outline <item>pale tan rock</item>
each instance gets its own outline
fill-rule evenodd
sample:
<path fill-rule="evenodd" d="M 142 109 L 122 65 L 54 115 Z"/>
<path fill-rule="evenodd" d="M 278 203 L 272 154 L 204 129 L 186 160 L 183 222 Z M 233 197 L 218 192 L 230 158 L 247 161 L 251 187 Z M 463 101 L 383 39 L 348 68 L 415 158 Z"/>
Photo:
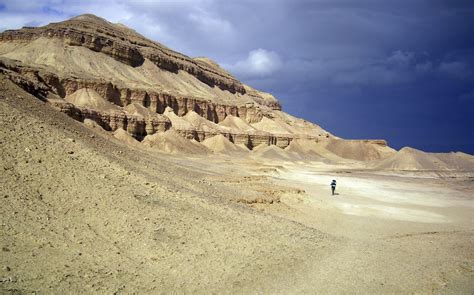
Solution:
<path fill-rule="evenodd" d="M 202 142 L 202 144 L 208 148 L 210 150 L 216 153 L 243 153 L 248 152 L 248 150 L 229 141 L 229 139 L 220 134 L 213 137 L 207 139 Z"/>

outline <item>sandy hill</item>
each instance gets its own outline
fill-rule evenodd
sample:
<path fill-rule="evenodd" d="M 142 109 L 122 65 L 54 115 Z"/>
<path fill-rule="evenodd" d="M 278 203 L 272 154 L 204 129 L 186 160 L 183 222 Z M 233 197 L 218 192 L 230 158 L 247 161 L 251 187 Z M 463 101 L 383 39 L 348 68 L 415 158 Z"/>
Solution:
<path fill-rule="evenodd" d="M 194 141 L 188 140 L 184 138 L 174 130 L 171 129 L 163 133 L 158 133 L 151 135 L 146 136 L 141 143 L 150 147 L 159 149 L 161 151 L 167 153 L 175 154 L 182 153 L 194 155 L 199 154 L 205 154 L 209 152 L 209 151 L 205 146 L 200 143 Z"/>
<path fill-rule="evenodd" d="M 179 116 L 175 114 L 173 110 L 169 107 L 167 107 L 164 112 L 163 114 L 169 118 L 174 128 L 180 130 L 195 130 L 196 128 L 190 122 Z"/>
<path fill-rule="evenodd" d="M 138 147 L 140 144 L 139 142 L 123 129 L 120 128 L 113 132 L 113 136 L 126 144 Z"/>
<path fill-rule="evenodd" d="M 389 170 L 412 170 L 416 171 L 421 170 L 433 171 L 450 170 L 470 171 L 474 171 L 474 157 L 465 154 L 459 153 L 440 154 L 434 153 L 428 153 L 408 147 L 404 147 L 400 151 L 389 157 L 380 161 L 379 163 L 375 164 L 375 168 Z"/>
<path fill-rule="evenodd" d="M 447 164 L 448 168 L 453 170 L 468 171 L 474 171 L 474 156 L 465 153 L 459 152 L 453 152 L 449 153 L 436 153 L 432 155 L 434 155 L 439 159 L 445 163 Z"/>
<path fill-rule="evenodd" d="M 81 107 L 85 107 L 101 111 L 111 112 L 112 111 L 120 111 L 120 108 L 112 103 L 106 100 L 94 90 L 86 88 L 81 88 L 72 94 L 65 97 L 65 100 L 76 105 Z"/>
<path fill-rule="evenodd" d="M 320 143 L 313 141 L 315 140 L 301 139 L 296 139 L 291 142 L 289 146 L 285 148 L 286 151 L 296 153 L 301 157 L 308 160 L 324 161 L 327 160 L 335 162 L 346 162 L 346 160 L 328 150 Z"/>
<path fill-rule="evenodd" d="M 190 123 L 196 130 L 213 133 L 226 132 L 230 132 L 230 129 L 224 126 L 221 126 L 204 118 L 195 112 L 193 111 L 189 111 L 184 117 L 183 115 L 183 119 Z"/>
<path fill-rule="evenodd" d="M 264 134 L 264 132 L 262 132 L 256 129 L 250 125 L 250 124 L 238 117 L 232 116 L 233 115 L 228 115 L 223 121 L 218 124 L 220 126 L 227 127 L 232 133 L 241 134 L 239 133 L 258 134 Z"/>
<path fill-rule="evenodd" d="M 253 146 L 252 152 L 256 152 L 267 147 L 269 145 L 265 143 L 262 143 L 258 145 L 254 147 Z"/>
<path fill-rule="evenodd" d="M 279 125 L 283 125 L 290 130 L 293 134 L 297 134 L 301 137 L 311 137 L 318 138 L 335 137 L 327 131 L 322 128 L 318 125 L 303 119 L 295 117 L 287 113 L 277 110 L 273 110 L 269 114 L 274 121 Z"/>
<path fill-rule="evenodd" d="M 397 152 L 389 147 L 369 142 L 348 140 L 334 139 L 329 139 L 326 141 L 324 141 L 324 147 L 329 151 L 343 158 L 361 161 L 368 161 L 382 159 L 394 154 Z"/>
<path fill-rule="evenodd" d="M 282 149 L 274 145 L 261 145 L 263 146 L 258 146 L 257 149 L 256 149 L 252 151 L 252 155 L 259 158 L 274 160 L 278 160 L 291 161 L 300 160 L 300 158 L 298 154 L 287 150 Z"/>
<path fill-rule="evenodd" d="M 157 114 L 156 113 L 151 111 L 147 108 L 140 104 L 136 103 L 131 103 L 123 108 L 123 110 L 127 113 L 131 115 L 143 117 L 145 117 L 145 118 L 157 116 Z"/>
<path fill-rule="evenodd" d="M 206 139 L 202 142 L 202 145 L 206 146 L 209 150 L 211 150 L 216 153 L 244 153 L 249 151 L 247 150 L 230 142 L 226 137 L 220 134 Z"/>
<path fill-rule="evenodd" d="M 261 131 L 266 132 L 273 134 L 277 134 L 292 135 L 297 133 L 292 126 L 283 121 L 278 118 L 271 119 L 267 117 L 263 117 L 261 121 L 256 123 L 251 124 L 252 127 Z"/>

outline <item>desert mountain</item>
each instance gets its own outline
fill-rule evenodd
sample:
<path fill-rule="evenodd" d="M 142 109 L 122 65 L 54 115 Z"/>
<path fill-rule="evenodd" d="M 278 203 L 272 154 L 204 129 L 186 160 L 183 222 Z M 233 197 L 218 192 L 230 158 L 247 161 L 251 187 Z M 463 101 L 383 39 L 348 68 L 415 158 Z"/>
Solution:
<path fill-rule="evenodd" d="M 417 167 L 447 169 L 464 166 L 463 157 L 445 156 L 442 165 L 433 166 L 430 161 L 418 160 L 429 155 L 398 153 L 390 148 L 384 140 L 344 140 L 333 135 L 315 124 L 283 112 L 277 99 L 270 94 L 259 91 L 239 81 L 213 61 L 205 57 L 193 58 L 174 51 L 159 43 L 148 39 L 131 29 L 119 24 L 115 24 L 93 15 L 84 14 L 65 21 L 40 27 L 25 27 L 19 30 L 7 30 L 0 34 L 0 72 L 28 92 L 45 101 L 78 121 L 92 120 L 104 129 L 111 132 L 123 130 L 136 139 L 167 152 L 194 152 L 203 153 L 207 149 L 198 142 L 211 143 L 211 150 L 224 152 L 230 150 L 228 144 L 244 146 L 250 150 L 259 145 L 272 146 L 285 150 L 267 149 L 264 154 L 278 155 L 282 158 L 292 158 L 296 153 L 300 159 L 337 162 L 352 160 L 365 162 L 380 161 L 379 167 L 403 168 L 407 165 L 397 163 L 411 162 Z M 119 138 L 126 138 L 123 132 L 118 131 Z M 175 145 L 190 145 L 178 149 Z M 180 135 L 184 140 L 175 137 Z"/>
<path fill-rule="evenodd" d="M 408 170 L 412 171 L 427 170 L 431 171 L 450 170 L 467 171 L 471 170 L 474 165 L 474 157 L 463 153 L 428 153 L 408 147 L 406 147 L 393 154 L 389 157 L 378 162 L 375 167 L 379 169 L 390 170 Z"/>

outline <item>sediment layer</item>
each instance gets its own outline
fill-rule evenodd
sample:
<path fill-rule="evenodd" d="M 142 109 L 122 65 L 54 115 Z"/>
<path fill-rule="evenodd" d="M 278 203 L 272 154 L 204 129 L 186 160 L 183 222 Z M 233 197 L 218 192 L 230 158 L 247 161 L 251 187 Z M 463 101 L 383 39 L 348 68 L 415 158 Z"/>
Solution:
<path fill-rule="evenodd" d="M 264 115 L 256 104 L 248 104 L 240 106 L 232 105 L 222 105 L 211 102 L 182 97 L 176 97 L 169 94 L 140 89 L 120 88 L 109 82 L 102 81 L 84 80 L 76 78 L 60 78 L 54 74 L 46 71 L 24 66 L 16 62 L 0 58 L 0 71 L 25 90 L 44 100 L 53 93 L 58 97 L 47 100 L 59 110 L 82 122 L 86 119 L 90 119 L 96 122 L 105 130 L 112 131 L 122 128 L 138 139 L 142 139 L 144 136 L 167 130 L 173 125 L 165 115 L 158 118 L 146 118 L 130 115 L 123 112 L 106 112 L 77 106 L 62 99 L 83 88 L 92 89 L 108 101 L 119 106 L 126 106 L 132 103 L 142 105 L 158 115 L 162 114 L 168 106 L 178 115 L 182 116 L 192 110 L 208 120 L 217 123 L 229 115 L 240 117 L 250 123 L 259 122 Z M 250 148 L 263 143 L 269 145 L 274 144 L 284 148 L 291 142 L 292 137 L 276 136 L 271 134 L 263 135 L 228 133 L 221 133 L 231 141 L 237 144 L 242 144 Z M 202 141 L 219 133 L 207 132 L 196 130 L 181 130 L 177 129 L 178 133 L 187 138 Z"/>
<path fill-rule="evenodd" d="M 174 72 L 180 70 L 185 71 L 210 86 L 215 86 L 233 93 L 246 93 L 243 84 L 226 72 L 217 68 L 212 68 L 208 64 L 197 61 L 187 56 L 171 50 L 160 44 L 149 40 L 134 31 L 123 26 L 111 23 L 101 18 L 91 15 L 84 15 L 59 23 L 52 23 L 43 27 L 25 27 L 19 30 L 7 30 L 0 34 L 0 42 L 6 42 L 19 41 L 28 42 L 41 37 L 61 39 L 68 46 L 82 46 L 94 51 L 106 54 L 117 60 L 133 67 L 140 66 L 146 58 L 162 69 Z"/>

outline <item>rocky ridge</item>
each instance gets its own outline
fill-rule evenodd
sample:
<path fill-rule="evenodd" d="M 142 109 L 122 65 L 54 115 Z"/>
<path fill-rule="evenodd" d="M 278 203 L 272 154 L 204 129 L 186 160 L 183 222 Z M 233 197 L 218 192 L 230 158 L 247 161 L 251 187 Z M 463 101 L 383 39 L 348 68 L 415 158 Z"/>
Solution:
<path fill-rule="evenodd" d="M 161 68 L 175 72 L 181 69 L 193 75 L 208 85 L 215 86 L 233 93 L 245 93 L 244 86 L 236 79 L 224 71 L 209 67 L 207 63 L 199 62 L 177 52 L 173 51 L 158 43 L 149 40 L 132 30 L 124 26 L 111 23 L 99 17 L 89 14 L 84 14 L 59 23 L 52 23 L 43 27 L 25 27 L 20 30 L 7 30 L 0 35 L 0 41 L 28 41 L 41 37 L 61 39 L 65 45 L 74 46 L 82 46 L 94 51 L 106 54 L 119 61 L 134 67 L 142 65 L 146 58 L 150 60 Z"/>
<path fill-rule="evenodd" d="M 221 134 L 233 143 L 243 145 L 251 149 L 262 144 L 286 148 L 294 138 L 304 138 L 315 142 L 324 141 L 334 136 L 316 125 L 281 112 L 281 106 L 271 94 L 264 93 L 245 85 L 208 58 L 191 58 L 176 52 L 156 42 L 151 41 L 125 26 L 111 23 L 94 15 L 86 14 L 65 21 L 36 28 L 26 27 L 19 30 L 7 30 L 0 34 L 0 72 L 33 95 L 54 105 L 57 109 L 82 122 L 86 119 L 93 120 L 106 130 L 111 131 L 122 129 L 139 140 L 158 132 L 164 132 L 172 127 L 183 137 L 200 141 Z M 225 124 L 226 118 L 236 118 L 256 127 L 257 132 L 237 128 L 231 129 L 205 130 L 198 128 L 178 128 L 164 113 L 168 107 L 181 118 L 192 111 L 212 123 Z M 102 109 L 88 105 L 79 105 L 69 98 L 82 91 L 92 92 L 116 106 L 116 109 Z M 143 116 L 127 112 L 126 107 L 132 104 L 142 106 L 152 112 L 153 116 Z M 260 124 L 264 118 L 271 122 L 278 120 L 277 129 L 265 129 L 265 124 Z M 387 146 L 385 141 L 365 141 L 364 144 Z"/>

